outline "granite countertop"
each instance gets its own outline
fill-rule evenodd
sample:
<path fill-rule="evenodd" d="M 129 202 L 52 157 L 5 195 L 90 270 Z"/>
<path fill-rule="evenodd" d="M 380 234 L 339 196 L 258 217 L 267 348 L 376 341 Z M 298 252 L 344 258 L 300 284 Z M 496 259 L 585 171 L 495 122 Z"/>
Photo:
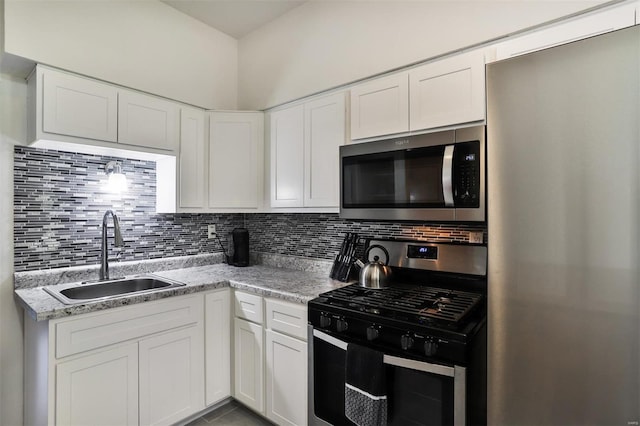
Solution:
<path fill-rule="evenodd" d="M 124 295 L 120 297 L 95 302 L 66 305 L 44 291 L 42 286 L 25 285 L 15 291 L 16 298 L 32 318 L 37 321 L 47 320 L 97 311 L 175 296 L 189 294 L 226 287 L 230 287 L 268 297 L 278 298 L 292 302 L 305 304 L 322 293 L 348 284 L 330 279 L 327 272 L 289 269 L 267 265 L 257 265 L 240 268 L 220 263 L 201 266 L 193 266 L 177 269 L 153 271 L 153 275 L 184 283 L 184 286 L 135 295 Z M 57 284 L 74 282 L 58 278 Z M 16 276 L 16 281 L 25 282 L 24 278 Z M 66 276 L 78 277 L 80 275 L 67 273 Z M 40 281 L 48 281 L 40 275 Z M 30 278 L 35 281 L 36 274 Z"/>

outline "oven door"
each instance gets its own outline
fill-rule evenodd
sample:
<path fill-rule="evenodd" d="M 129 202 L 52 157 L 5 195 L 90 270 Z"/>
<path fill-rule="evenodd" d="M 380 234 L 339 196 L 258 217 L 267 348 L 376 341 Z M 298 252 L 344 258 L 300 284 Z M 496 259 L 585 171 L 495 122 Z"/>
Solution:
<path fill-rule="evenodd" d="M 387 395 L 389 407 L 388 418 L 388 425 L 464 425 L 466 421 L 466 371 L 464 367 L 428 363 L 388 355 L 384 355 L 384 362 L 387 367 Z M 346 350 L 348 342 L 340 340 L 309 325 L 308 353 L 309 359 L 309 425 L 352 425 L 344 415 Z"/>

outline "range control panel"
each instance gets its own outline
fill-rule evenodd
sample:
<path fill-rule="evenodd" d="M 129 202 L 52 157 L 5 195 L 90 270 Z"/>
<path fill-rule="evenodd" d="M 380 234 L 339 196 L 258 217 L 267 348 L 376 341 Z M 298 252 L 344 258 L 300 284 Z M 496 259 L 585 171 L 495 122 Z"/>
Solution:
<path fill-rule="evenodd" d="M 438 256 L 438 247 L 430 245 L 408 245 L 407 250 L 407 258 L 423 259 L 432 260 L 437 260 Z"/>

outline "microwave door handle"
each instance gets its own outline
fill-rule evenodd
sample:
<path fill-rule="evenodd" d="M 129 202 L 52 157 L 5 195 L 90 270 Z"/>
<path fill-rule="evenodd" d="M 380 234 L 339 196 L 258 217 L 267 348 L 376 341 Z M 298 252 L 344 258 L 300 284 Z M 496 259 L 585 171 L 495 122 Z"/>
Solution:
<path fill-rule="evenodd" d="M 442 183 L 444 202 L 446 207 L 454 207 L 453 190 L 453 179 L 452 175 L 453 169 L 453 163 L 454 145 L 447 145 L 444 151 L 442 169 Z"/>

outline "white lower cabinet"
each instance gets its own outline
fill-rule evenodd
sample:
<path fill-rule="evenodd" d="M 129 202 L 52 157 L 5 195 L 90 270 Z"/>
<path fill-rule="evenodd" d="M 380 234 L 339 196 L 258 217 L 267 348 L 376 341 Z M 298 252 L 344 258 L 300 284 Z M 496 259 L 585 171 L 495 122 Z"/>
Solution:
<path fill-rule="evenodd" d="M 272 421 L 280 425 L 307 425 L 307 343 L 302 341 L 267 329 L 265 342 L 266 350 L 266 415 Z"/>
<path fill-rule="evenodd" d="M 55 425 L 138 425 L 138 345 L 133 343 L 111 349 L 100 351 L 57 364 L 55 370 Z"/>
<path fill-rule="evenodd" d="M 234 397 L 239 401 L 257 412 L 264 414 L 264 397 L 263 390 L 264 384 L 263 361 L 263 326 L 238 318 L 234 318 L 234 359 L 235 363 L 234 367 L 235 387 Z"/>
<path fill-rule="evenodd" d="M 182 296 L 47 321 L 36 322 L 25 314 L 25 425 L 169 425 L 179 423 L 230 396 L 279 425 L 307 425 L 307 348 L 306 337 L 307 309 L 305 305 L 224 289 Z"/>
<path fill-rule="evenodd" d="M 204 408 L 204 348 L 201 325 L 177 330 L 142 340 L 139 344 L 139 416 L 141 425 L 170 425 L 199 411 Z"/>
<path fill-rule="evenodd" d="M 205 404 L 209 406 L 231 395 L 231 337 L 230 290 L 227 288 L 205 294 L 205 372 L 206 376 L 205 385 Z"/>
<path fill-rule="evenodd" d="M 90 425 L 166 425 L 178 422 L 204 409 L 205 370 L 204 359 L 204 294 L 195 294 L 47 321 L 35 322 L 29 317 L 25 317 L 25 424 Z"/>
<path fill-rule="evenodd" d="M 307 424 L 307 348 L 306 337 L 307 309 L 305 305 L 278 300 L 240 292 L 234 292 L 234 363 L 235 390 L 234 396 L 237 400 L 279 425 L 293 425 L 302 426 Z"/>

